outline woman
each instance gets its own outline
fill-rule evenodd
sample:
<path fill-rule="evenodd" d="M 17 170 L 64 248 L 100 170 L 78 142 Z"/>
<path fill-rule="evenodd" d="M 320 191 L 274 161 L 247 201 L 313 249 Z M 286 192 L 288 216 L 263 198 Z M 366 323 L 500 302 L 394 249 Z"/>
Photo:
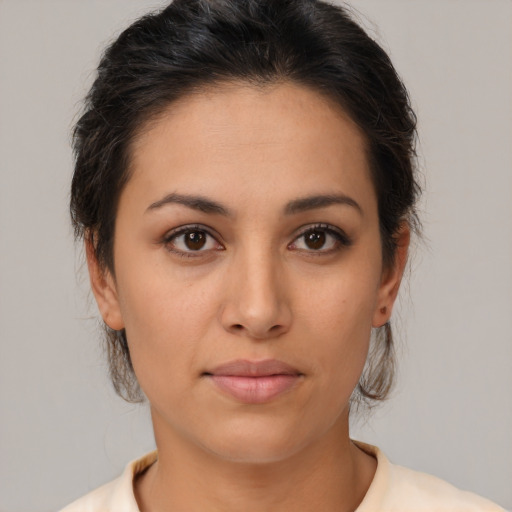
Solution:
<path fill-rule="evenodd" d="M 390 319 L 406 263 L 411 233 L 418 229 L 415 207 L 419 192 L 414 169 L 415 118 L 405 90 L 386 54 L 341 9 L 319 1 L 265 0 L 236 1 L 176 0 L 160 13 L 142 18 L 121 34 L 104 55 L 84 113 L 75 130 L 76 167 L 72 185 L 71 210 L 77 235 L 84 238 L 92 288 L 107 330 L 112 379 L 118 393 L 133 401 L 148 397 L 158 450 L 129 465 L 122 477 L 70 505 L 66 510 L 158 511 L 185 510 L 321 510 L 325 511 L 436 510 L 502 510 L 487 500 L 458 490 L 439 479 L 392 465 L 377 448 L 350 440 L 348 424 L 350 407 L 385 399 L 393 379 L 393 346 Z"/>

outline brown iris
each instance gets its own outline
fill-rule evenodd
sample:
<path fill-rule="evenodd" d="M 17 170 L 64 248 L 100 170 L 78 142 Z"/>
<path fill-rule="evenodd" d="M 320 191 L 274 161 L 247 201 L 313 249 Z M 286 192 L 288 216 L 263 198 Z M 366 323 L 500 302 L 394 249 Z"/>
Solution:
<path fill-rule="evenodd" d="M 206 241 L 206 236 L 204 232 L 198 231 L 190 231 L 185 233 L 184 238 L 185 244 L 189 250 L 199 250 L 205 245 Z"/>
<path fill-rule="evenodd" d="M 311 249 L 321 249 L 324 245 L 326 240 L 326 236 L 325 232 L 319 231 L 310 231 L 304 235 L 306 245 Z"/>

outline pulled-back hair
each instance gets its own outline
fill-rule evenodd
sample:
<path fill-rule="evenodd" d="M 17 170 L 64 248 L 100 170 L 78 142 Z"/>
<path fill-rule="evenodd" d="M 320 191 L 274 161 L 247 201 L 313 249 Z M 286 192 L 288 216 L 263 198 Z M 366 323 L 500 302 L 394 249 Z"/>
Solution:
<path fill-rule="evenodd" d="M 114 273 L 113 244 L 116 213 L 120 195 L 129 178 L 130 148 L 138 133 L 175 101 L 188 95 L 229 82 L 249 84 L 258 87 L 286 82 L 304 86 L 336 102 L 358 125 L 365 137 L 367 154 L 377 198 L 383 262 L 385 268 L 394 262 L 397 234 L 405 221 L 414 229 L 418 227 L 415 209 L 419 188 L 415 175 L 415 151 L 416 119 L 405 88 L 386 53 L 351 17 L 346 9 L 318 0 L 176 0 L 162 10 L 143 17 L 131 25 L 106 49 L 98 68 L 97 76 L 86 98 L 84 112 L 74 128 L 75 169 L 72 184 L 70 210 L 76 236 L 92 243 L 99 265 Z M 358 398 L 369 403 L 385 399 L 393 383 L 394 363 L 392 331 L 389 323 L 375 331 L 366 366 L 355 393 Z M 140 401 L 142 396 L 133 370 L 125 331 L 113 331 L 105 325 L 111 377 L 116 391 L 128 401 Z"/>

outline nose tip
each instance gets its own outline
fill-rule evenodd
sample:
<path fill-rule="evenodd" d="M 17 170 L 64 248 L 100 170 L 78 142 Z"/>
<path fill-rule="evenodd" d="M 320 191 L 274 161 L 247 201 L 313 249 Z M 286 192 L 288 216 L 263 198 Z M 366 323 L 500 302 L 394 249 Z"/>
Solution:
<path fill-rule="evenodd" d="M 231 332 L 239 334 L 245 334 L 249 337 L 256 340 L 262 340 L 277 337 L 287 331 L 287 327 L 283 323 L 271 325 L 270 328 L 256 321 L 247 320 L 244 324 L 234 324 L 228 327 Z"/>
<path fill-rule="evenodd" d="M 251 272 L 247 267 L 240 279 L 236 280 L 236 272 L 231 271 L 230 278 L 232 285 L 227 287 L 228 291 L 221 314 L 222 322 L 224 329 L 233 334 L 242 335 L 258 340 L 276 338 L 289 330 L 292 317 L 291 312 L 283 284 L 283 275 L 278 279 L 278 269 L 270 264 L 263 266 L 260 259 L 259 265 Z"/>

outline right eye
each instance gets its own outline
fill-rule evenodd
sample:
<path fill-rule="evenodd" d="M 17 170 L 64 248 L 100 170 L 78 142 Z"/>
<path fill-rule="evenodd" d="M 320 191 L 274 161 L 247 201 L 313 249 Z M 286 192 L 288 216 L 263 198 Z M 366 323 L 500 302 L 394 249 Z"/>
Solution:
<path fill-rule="evenodd" d="M 167 234 L 162 242 L 169 251 L 184 257 L 190 257 L 199 256 L 199 254 L 193 254 L 214 250 L 223 250 L 224 248 L 208 231 L 198 226 L 184 226 Z"/>

